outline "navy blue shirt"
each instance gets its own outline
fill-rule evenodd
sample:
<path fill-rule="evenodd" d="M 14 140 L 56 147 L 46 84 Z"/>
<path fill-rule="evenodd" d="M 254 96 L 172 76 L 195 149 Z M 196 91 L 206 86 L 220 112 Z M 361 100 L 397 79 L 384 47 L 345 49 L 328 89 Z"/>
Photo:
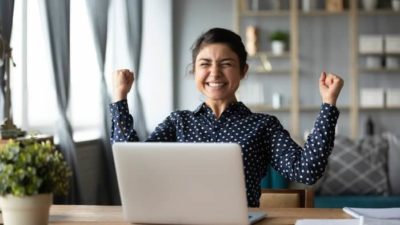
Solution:
<path fill-rule="evenodd" d="M 312 132 L 309 136 L 303 149 L 295 143 L 276 117 L 267 114 L 253 113 L 241 102 L 231 104 L 221 115 L 217 120 L 212 110 L 204 102 L 194 111 L 174 111 L 160 124 L 156 128 L 146 141 L 155 142 L 230 142 L 237 143 L 241 146 L 246 184 L 248 207 L 258 207 L 260 195 L 260 181 L 265 175 L 269 164 L 289 180 L 309 184 L 313 184 L 322 176 L 334 143 L 335 129 L 339 113 L 336 107 L 328 104 L 322 104 Z M 138 141 L 138 136 L 133 127 L 133 119 L 129 112 L 126 99 L 111 104 L 110 108 L 112 116 L 112 130 L 111 139 L 112 143 L 117 142 Z"/>

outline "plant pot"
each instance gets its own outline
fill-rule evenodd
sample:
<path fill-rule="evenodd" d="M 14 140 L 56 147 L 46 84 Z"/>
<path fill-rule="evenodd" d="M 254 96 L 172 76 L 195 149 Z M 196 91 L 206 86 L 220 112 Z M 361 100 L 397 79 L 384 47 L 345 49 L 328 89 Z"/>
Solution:
<path fill-rule="evenodd" d="M 48 224 L 49 210 L 52 203 L 53 194 L 38 194 L 40 195 L 17 197 L 11 195 L 1 196 L 0 199 L 0 203 L 2 210 L 3 221 L 5 225 L 43 225 Z"/>
<path fill-rule="evenodd" d="M 282 55 L 284 52 L 285 47 L 285 43 L 281 41 L 272 41 L 271 45 L 272 51 L 273 54 L 276 55 Z"/>

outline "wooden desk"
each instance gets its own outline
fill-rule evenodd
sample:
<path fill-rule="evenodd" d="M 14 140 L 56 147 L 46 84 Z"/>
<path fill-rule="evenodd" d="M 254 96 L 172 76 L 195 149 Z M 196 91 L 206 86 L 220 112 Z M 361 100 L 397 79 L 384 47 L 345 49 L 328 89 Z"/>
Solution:
<path fill-rule="evenodd" d="M 121 206 L 95 206 L 73 205 L 52 205 L 50 212 L 50 225 L 79 225 L 99 224 L 116 225 L 130 225 L 130 223 L 124 221 L 123 218 Z M 266 209 L 267 217 L 256 225 L 286 225 L 295 224 L 296 219 L 307 218 L 321 218 L 338 219 L 351 218 L 340 209 L 330 209 L 308 208 L 296 208 L 276 209 Z"/>

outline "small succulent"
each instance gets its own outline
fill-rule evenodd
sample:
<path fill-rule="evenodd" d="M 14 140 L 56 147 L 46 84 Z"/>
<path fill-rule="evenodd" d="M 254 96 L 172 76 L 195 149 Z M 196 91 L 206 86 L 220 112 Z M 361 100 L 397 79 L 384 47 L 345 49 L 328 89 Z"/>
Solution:
<path fill-rule="evenodd" d="M 287 32 L 281 31 L 274 31 L 276 32 L 272 32 L 269 37 L 270 39 L 270 41 L 281 41 L 286 43 L 287 42 L 289 38 L 289 34 Z"/>

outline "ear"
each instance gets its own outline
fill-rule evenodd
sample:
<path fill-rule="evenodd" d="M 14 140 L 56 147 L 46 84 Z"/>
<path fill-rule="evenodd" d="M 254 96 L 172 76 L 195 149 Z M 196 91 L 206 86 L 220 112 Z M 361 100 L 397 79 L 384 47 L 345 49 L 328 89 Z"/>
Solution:
<path fill-rule="evenodd" d="M 241 79 L 245 78 L 245 77 L 247 73 L 249 68 L 248 64 L 245 64 L 245 68 L 244 66 L 242 73 L 241 71 Z"/>

